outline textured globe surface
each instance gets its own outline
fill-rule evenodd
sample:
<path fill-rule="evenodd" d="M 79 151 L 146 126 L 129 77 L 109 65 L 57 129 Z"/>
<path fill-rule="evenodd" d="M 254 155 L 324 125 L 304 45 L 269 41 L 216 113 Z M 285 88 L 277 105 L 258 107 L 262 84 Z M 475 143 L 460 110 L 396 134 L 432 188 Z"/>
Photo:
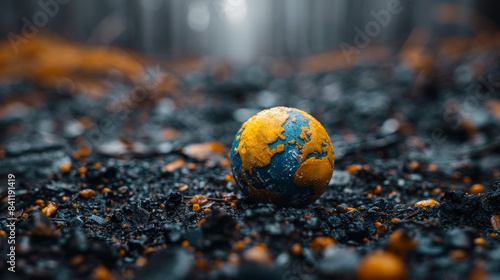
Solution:
<path fill-rule="evenodd" d="M 244 123 L 236 135 L 231 150 L 231 163 L 233 175 L 239 187 L 246 196 L 258 202 L 269 202 L 283 206 L 304 207 L 318 198 L 326 190 L 334 169 L 334 157 L 332 143 L 326 131 L 318 121 L 305 112 L 297 109 L 284 107 L 277 107 L 261 111 Z"/>

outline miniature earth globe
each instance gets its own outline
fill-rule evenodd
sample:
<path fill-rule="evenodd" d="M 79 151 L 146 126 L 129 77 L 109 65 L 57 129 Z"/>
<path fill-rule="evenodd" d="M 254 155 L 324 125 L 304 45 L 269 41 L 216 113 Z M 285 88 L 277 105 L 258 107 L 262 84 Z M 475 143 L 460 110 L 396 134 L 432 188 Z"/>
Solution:
<path fill-rule="evenodd" d="M 304 207 L 316 200 L 325 190 L 331 178 L 334 167 L 334 157 L 332 143 L 325 129 L 315 118 L 303 111 L 294 108 L 280 107 L 274 107 L 260 112 L 245 122 L 235 136 L 231 150 L 231 164 L 233 175 L 238 186 L 246 196 L 257 202 L 272 203 L 282 206 Z"/>

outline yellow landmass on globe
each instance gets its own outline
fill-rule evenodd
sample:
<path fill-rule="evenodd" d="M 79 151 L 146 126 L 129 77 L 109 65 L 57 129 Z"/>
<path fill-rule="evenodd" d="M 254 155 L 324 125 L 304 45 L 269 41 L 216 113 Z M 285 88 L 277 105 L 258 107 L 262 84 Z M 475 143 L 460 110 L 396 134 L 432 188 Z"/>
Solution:
<path fill-rule="evenodd" d="M 302 116 L 309 120 L 309 128 L 303 128 L 300 138 L 306 142 L 302 148 L 302 152 L 299 156 L 300 163 L 302 163 L 296 173 L 295 172 L 294 183 L 300 188 L 312 186 L 314 190 L 312 201 L 316 200 L 325 190 L 333 172 L 335 158 L 333 152 L 333 148 L 329 136 L 324 128 L 315 118 L 303 111 L 297 110 Z M 307 159 L 311 153 L 315 153 L 318 155 L 326 153 L 326 156 L 321 158 L 313 157 Z M 307 141 L 307 137 L 309 137 L 310 141 Z"/>
<path fill-rule="evenodd" d="M 284 151 L 284 145 L 279 145 L 274 149 L 270 149 L 269 145 L 277 141 L 279 138 L 285 141 L 285 137 L 281 134 L 286 130 L 282 127 L 290 116 L 286 113 L 292 110 L 285 107 L 276 107 L 271 109 L 262 111 L 244 123 L 242 127 L 243 131 L 241 135 L 241 140 L 236 150 L 236 154 L 239 154 L 242 162 L 242 176 L 249 185 L 252 186 L 250 182 L 246 177 L 245 170 L 248 170 L 251 175 L 252 173 L 252 168 L 261 168 L 269 165 L 273 157 L 276 153 L 280 153 Z"/>

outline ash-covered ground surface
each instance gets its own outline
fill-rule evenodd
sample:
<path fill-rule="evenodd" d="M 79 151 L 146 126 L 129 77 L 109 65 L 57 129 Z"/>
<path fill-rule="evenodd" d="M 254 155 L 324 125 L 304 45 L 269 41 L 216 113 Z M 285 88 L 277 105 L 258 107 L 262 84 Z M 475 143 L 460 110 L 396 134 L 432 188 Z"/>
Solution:
<path fill-rule="evenodd" d="M 2 72 L 0 127 L 1 134 L 0 169 L 2 203 L 0 207 L 1 279 L 407 279 L 500 279 L 500 182 L 500 123 L 498 51 L 475 49 L 445 57 L 438 50 L 414 59 L 394 58 L 375 65 L 363 65 L 311 74 L 295 74 L 293 64 L 269 60 L 238 71 L 223 65 L 180 71 L 147 61 L 144 68 L 128 62 L 133 59 L 118 53 L 109 64 L 95 52 L 73 65 L 44 60 L 41 50 L 26 49 L 8 64 L 11 68 Z M 303 209 L 285 208 L 251 202 L 242 197 L 231 175 L 228 150 L 240 125 L 258 111 L 275 106 L 294 107 L 308 112 L 322 123 L 332 139 L 336 161 L 334 175 L 327 190 L 316 202 Z M 14 174 L 16 185 L 16 273 L 7 271 L 8 208 L 7 174 Z M 83 55 L 58 41 L 57 55 L 72 61 Z M 177 68 L 193 62 L 178 62 Z"/>

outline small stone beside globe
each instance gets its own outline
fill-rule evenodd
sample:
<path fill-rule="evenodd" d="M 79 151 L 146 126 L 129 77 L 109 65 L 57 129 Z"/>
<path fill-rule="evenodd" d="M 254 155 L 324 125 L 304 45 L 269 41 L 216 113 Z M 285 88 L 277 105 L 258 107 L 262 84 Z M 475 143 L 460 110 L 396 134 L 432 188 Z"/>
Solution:
<path fill-rule="evenodd" d="M 326 190 L 334 169 L 334 157 L 332 143 L 326 131 L 318 121 L 306 112 L 294 108 L 277 107 L 261 111 L 244 123 L 236 135 L 231 150 L 231 164 L 233 175 L 239 187 L 245 195 L 256 202 L 271 203 L 282 206 L 293 207 L 304 207 L 316 200 Z"/>

